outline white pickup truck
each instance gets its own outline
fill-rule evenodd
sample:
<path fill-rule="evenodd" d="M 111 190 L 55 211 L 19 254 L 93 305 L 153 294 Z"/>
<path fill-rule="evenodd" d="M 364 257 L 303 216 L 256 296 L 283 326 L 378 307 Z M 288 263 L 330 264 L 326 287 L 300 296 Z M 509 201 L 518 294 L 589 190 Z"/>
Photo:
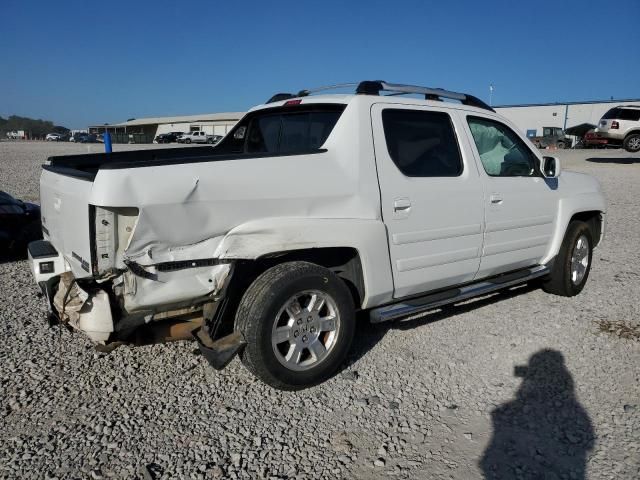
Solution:
<path fill-rule="evenodd" d="M 141 328 L 165 328 L 164 332 L 193 331 L 207 360 L 216 368 L 223 368 L 237 353 L 253 373 L 275 388 L 296 389 L 322 382 L 338 368 L 351 346 L 356 311 L 368 311 L 372 322 L 417 317 L 431 309 L 534 280 L 550 293 L 572 297 L 581 291 L 589 274 L 593 251 L 604 235 L 606 202 L 597 181 L 590 176 L 561 170 L 558 158 L 544 157 L 511 123 L 474 96 L 437 89 L 366 80 L 351 95 L 278 94 L 267 103 L 251 110 L 217 146 L 51 157 L 41 176 L 41 203 L 44 240 L 30 244 L 29 253 L 35 278 L 45 295 L 54 318 L 86 333 L 103 346 L 131 341 Z"/>
<path fill-rule="evenodd" d="M 185 133 L 181 135 L 177 138 L 177 143 L 184 143 L 188 144 L 193 143 L 198 143 L 215 144 L 220 140 L 221 136 L 217 135 L 208 134 L 204 131 L 194 131 L 189 133 Z"/>

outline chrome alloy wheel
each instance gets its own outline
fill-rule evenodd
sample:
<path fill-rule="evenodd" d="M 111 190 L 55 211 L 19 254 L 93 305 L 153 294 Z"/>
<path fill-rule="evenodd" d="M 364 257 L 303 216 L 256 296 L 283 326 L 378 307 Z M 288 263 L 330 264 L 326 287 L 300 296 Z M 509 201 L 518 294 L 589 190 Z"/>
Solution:
<path fill-rule="evenodd" d="M 303 371 L 315 367 L 325 359 L 335 346 L 340 327 L 340 316 L 334 299 L 327 293 L 315 290 L 310 290 L 297 293 L 289 299 L 279 311 L 273 324 L 271 340 L 273 350 L 279 362 L 288 369 L 296 371 Z"/>
<path fill-rule="evenodd" d="M 585 235 L 581 235 L 577 240 L 572 252 L 571 263 L 571 280 L 574 285 L 579 285 L 582 281 L 589 265 L 589 257 L 590 249 L 587 237 Z"/>
<path fill-rule="evenodd" d="M 628 145 L 629 148 L 634 151 L 639 150 L 640 150 L 640 137 L 634 137 L 629 140 Z"/>

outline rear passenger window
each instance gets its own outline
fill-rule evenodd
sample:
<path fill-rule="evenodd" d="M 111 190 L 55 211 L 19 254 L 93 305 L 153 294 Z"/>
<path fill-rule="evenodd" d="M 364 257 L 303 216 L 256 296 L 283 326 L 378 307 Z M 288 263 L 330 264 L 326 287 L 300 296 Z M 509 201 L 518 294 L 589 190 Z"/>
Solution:
<path fill-rule="evenodd" d="M 619 114 L 619 119 L 622 120 L 635 121 L 639 121 L 640 119 L 640 109 L 627 109 L 621 108 Z"/>
<path fill-rule="evenodd" d="M 463 170 L 460 152 L 450 116 L 442 112 L 396 109 L 385 109 L 382 113 L 382 118 L 386 142 L 389 155 L 400 171 L 405 175 L 411 177 L 450 177 L 459 176 Z"/>
<path fill-rule="evenodd" d="M 259 153 L 279 155 L 313 152 L 318 150 L 326 141 L 341 115 L 345 107 L 344 105 L 323 105 L 319 104 L 289 109 L 280 108 L 258 111 L 249 115 L 235 127 L 231 134 L 226 136 L 224 140 L 215 148 L 217 153 Z"/>

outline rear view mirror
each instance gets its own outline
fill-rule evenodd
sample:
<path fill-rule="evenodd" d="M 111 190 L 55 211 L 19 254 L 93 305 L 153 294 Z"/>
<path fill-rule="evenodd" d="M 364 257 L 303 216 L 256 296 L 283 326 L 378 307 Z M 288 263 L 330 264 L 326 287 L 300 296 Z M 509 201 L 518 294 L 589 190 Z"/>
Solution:
<path fill-rule="evenodd" d="M 543 158 L 541 167 L 542 173 L 545 178 L 557 178 L 560 174 L 560 161 L 557 157 L 545 156 Z"/>

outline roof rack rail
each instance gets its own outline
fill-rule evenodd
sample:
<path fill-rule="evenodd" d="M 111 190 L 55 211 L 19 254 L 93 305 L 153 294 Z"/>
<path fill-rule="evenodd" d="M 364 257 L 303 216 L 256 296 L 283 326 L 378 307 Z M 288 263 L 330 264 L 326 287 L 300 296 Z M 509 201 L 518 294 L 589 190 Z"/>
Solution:
<path fill-rule="evenodd" d="M 356 90 L 356 94 L 379 95 L 381 91 L 392 92 L 396 95 L 409 94 L 423 94 L 427 100 L 438 100 L 444 98 L 456 100 L 460 101 L 462 104 L 477 107 L 495 112 L 495 110 L 477 97 L 468 94 L 449 91 L 444 89 L 400 84 L 394 84 L 383 81 L 363 81 L 358 86 Z"/>
<path fill-rule="evenodd" d="M 468 94 L 449 91 L 444 89 L 400 84 L 394 84 L 379 80 L 374 81 L 362 81 L 359 83 L 345 83 L 320 87 L 313 89 L 300 90 L 297 94 L 287 93 L 279 93 L 271 97 L 266 103 L 271 103 L 295 98 L 308 96 L 313 93 L 329 90 L 350 87 L 356 87 L 356 94 L 371 95 L 380 95 L 381 92 L 393 92 L 389 95 L 419 94 L 424 95 L 426 100 L 440 100 L 444 98 L 460 101 L 462 104 L 480 108 L 495 112 L 495 110 L 477 97 Z"/>
<path fill-rule="evenodd" d="M 289 93 L 278 93 L 274 95 L 265 103 L 272 103 L 289 99 L 296 98 L 296 95 Z"/>
<path fill-rule="evenodd" d="M 318 87 L 319 88 L 300 90 L 297 94 L 289 93 L 279 93 L 274 95 L 266 102 L 267 104 L 290 99 L 308 96 L 314 93 L 329 90 L 350 87 L 356 87 L 359 83 L 343 83 L 333 85 Z"/>

